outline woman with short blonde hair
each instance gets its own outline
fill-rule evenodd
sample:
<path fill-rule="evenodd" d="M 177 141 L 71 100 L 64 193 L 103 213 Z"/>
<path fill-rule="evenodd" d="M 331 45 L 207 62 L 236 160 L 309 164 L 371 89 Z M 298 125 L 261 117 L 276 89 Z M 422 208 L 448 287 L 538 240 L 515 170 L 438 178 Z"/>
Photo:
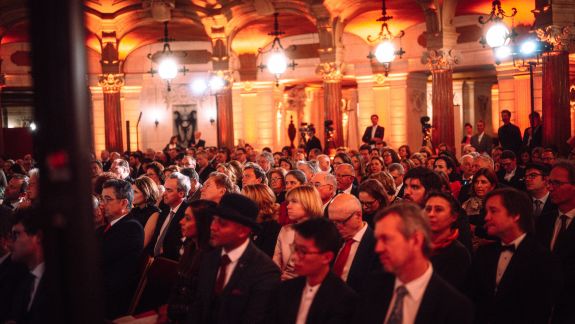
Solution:
<path fill-rule="evenodd" d="M 256 203 L 259 209 L 257 220 L 261 227 L 261 231 L 255 235 L 253 237 L 254 244 L 269 256 L 273 256 L 277 238 L 281 228 L 281 225 L 276 221 L 279 204 L 276 203 L 276 198 L 272 190 L 267 185 L 261 184 L 251 184 L 245 186 L 242 190 L 242 194 Z"/>

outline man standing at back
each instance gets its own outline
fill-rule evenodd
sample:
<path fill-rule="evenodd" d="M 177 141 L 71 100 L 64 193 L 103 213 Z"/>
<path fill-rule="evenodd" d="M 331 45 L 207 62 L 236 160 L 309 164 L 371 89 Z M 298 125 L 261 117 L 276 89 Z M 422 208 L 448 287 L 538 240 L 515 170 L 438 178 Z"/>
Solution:
<path fill-rule="evenodd" d="M 434 271 L 429 258 L 431 251 L 431 237 L 429 225 L 423 216 L 420 208 L 416 204 L 403 202 L 391 206 L 379 213 L 375 219 L 375 235 L 376 243 L 375 250 L 384 268 L 387 273 L 382 272 L 367 279 L 367 283 L 360 299 L 358 312 L 354 323 L 361 324 L 380 323 L 393 324 L 414 323 L 418 324 L 431 323 L 443 323 L 464 324 L 473 322 L 473 313 L 472 306 L 469 300 L 437 275 Z"/>
<path fill-rule="evenodd" d="M 493 141 L 491 137 L 485 133 L 485 124 L 483 120 L 479 120 L 477 123 L 477 133 L 471 137 L 471 145 L 475 148 L 477 152 L 481 153 L 490 152 L 493 144 Z"/>
<path fill-rule="evenodd" d="M 498 131 L 498 136 L 500 144 L 504 150 L 510 150 L 514 152 L 519 157 L 522 144 L 521 132 L 519 128 L 515 125 L 510 122 L 511 114 L 510 110 L 502 110 L 501 113 L 501 117 L 504 125 L 501 126 Z"/>
<path fill-rule="evenodd" d="M 372 126 L 368 126 L 365 131 L 363 136 L 362 137 L 362 142 L 366 144 L 374 144 L 377 142 L 382 142 L 384 137 L 384 131 L 385 131 L 384 127 L 379 126 L 378 123 L 379 119 L 378 115 L 374 114 L 371 117 Z"/>
<path fill-rule="evenodd" d="M 280 271 L 270 258 L 251 243 L 250 238 L 252 231 L 260 229 L 256 219 L 258 215 L 258 207 L 253 201 L 239 194 L 232 193 L 224 195 L 215 211 L 215 215 L 211 227 L 211 235 L 210 242 L 216 249 L 205 256 L 200 266 L 197 291 L 189 316 L 190 323 L 230 324 L 239 323 L 247 323 L 254 324 L 265 323 L 265 317 L 269 302 L 275 302 L 269 299 L 272 292 L 280 282 Z"/>

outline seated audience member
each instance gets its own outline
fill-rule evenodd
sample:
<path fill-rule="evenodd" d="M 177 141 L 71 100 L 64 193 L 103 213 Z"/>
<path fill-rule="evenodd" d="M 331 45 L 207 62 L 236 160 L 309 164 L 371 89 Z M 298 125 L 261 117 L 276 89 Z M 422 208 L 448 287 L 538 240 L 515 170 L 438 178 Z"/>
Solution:
<path fill-rule="evenodd" d="M 145 174 L 145 170 L 142 164 L 143 160 L 143 156 L 142 156 L 141 152 L 132 152 L 129 157 L 129 165 L 132 170 L 133 170 L 130 174 L 131 179 L 135 179 L 144 174 Z"/>
<path fill-rule="evenodd" d="M 234 192 L 234 185 L 230 178 L 224 174 L 219 172 L 213 172 L 209 177 L 204 183 L 201 189 L 200 199 L 210 200 L 216 203 L 219 203 L 224 194 Z"/>
<path fill-rule="evenodd" d="M 536 232 L 540 243 L 545 247 L 552 251 L 553 254 L 559 258 L 564 276 L 564 284 L 561 290 L 554 309 L 552 323 L 571 323 L 575 322 L 575 309 L 573 306 L 575 303 L 575 278 L 572 273 L 575 273 L 575 226 L 573 220 L 575 216 L 575 164 L 569 161 L 559 160 L 553 166 L 547 181 L 550 193 L 549 199 L 557 206 L 557 210 L 541 214 L 537 222 Z"/>
<path fill-rule="evenodd" d="M 93 179 L 97 178 L 100 174 L 104 172 L 102 162 L 101 162 L 97 160 L 93 160 L 91 163 L 91 175 L 92 179 Z"/>
<path fill-rule="evenodd" d="M 525 190 L 525 186 L 524 179 L 525 173 L 523 169 L 518 167 L 516 155 L 513 151 L 507 150 L 502 152 L 500 159 L 500 169 L 497 173 L 498 181 L 503 184 L 514 188 L 520 190 Z"/>
<path fill-rule="evenodd" d="M 354 170 L 355 176 L 354 183 L 359 184 L 366 178 L 366 169 L 365 162 L 362 155 L 358 153 L 356 153 L 351 156 L 352 163 Z"/>
<path fill-rule="evenodd" d="M 402 164 L 398 163 L 393 163 L 388 167 L 389 173 L 393 178 L 396 190 L 395 190 L 394 194 L 390 199 L 391 203 L 396 200 L 396 198 L 402 199 L 404 194 L 405 187 L 403 181 L 405 173 L 405 170 Z"/>
<path fill-rule="evenodd" d="M 555 163 L 557 159 L 557 152 L 554 148 L 550 147 L 545 147 L 547 148 L 544 148 L 541 154 L 541 158 L 542 162 L 549 165 L 549 166 L 553 166 Z"/>
<path fill-rule="evenodd" d="M 498 182 L 496 174 L 491 169 L 482 168 L 475 173 L 472 180 L 472 187 L 473 189 L 471 197 L 462 204 L 462 208 L 464 209 L 469 221 L 473 235 L 473 243 L 474 249 L 483 244 L 488 243 L 490 239 L 486 233 L 484 226 L 485 225 L 484 214 L 484 204 L 487 194 L 497 188 Z"/>
<path fill-rule="evenodd" d="M 360 184 L 359 189 L 359 201 L 362 207 L 362 218 L 372 229 L 374 225 L 373 220 L 376 214 L 381 210 L 385 208 L 389 204 L 387 195 L 383 186 L 378 180 L 372 179 L 368 179 Z"/>
<path fill-rule="evenodd" d="M 186 176 L 190 179 L 190 190 L 187 195 L 187 199 L 186 200 L 188 203 L 192 201 L 199 200 L 201 195 L 201 191 L 202 185 L 199 181 L 200 180 L 198 175 L 194 168 L 183 168 L 181 171 L 182 174 Z"/>
<path fill-rule="evenodd" d="M 288 172 L 295 169 L 294 162 L 290 159 L 292 158 L 282 158 L 279 160 L 280 166 L 280 168 L 284 169 L 287 173 Z"/>
<path fill-rule="evenodd" d="M 556 294 L 560 284 L 561 274 L 558 263 L 551 255 L 548 250 L 539 245 L 532 233 L 532 210 L 530 198 L 524 193 L 512 188 L 505 188 L 491 191 L 485 199 L 486 210 L 485 225 L 488 234 L 496 237 L 502 242 L 496 242 L 480 247 L 474 256 L 469 278 L 469 294 L 476 306 L 476 323 L 548 323 Z"/>
<path fill-rule="evenodd" d="M 210 228 L 213 217 L 213 209 L 217 206 L 214 202 L 203 200 L 192 201 L 186 209 L 183 217 L 180 221 L 180 225 L 184 240 L 181 248 L 182 255 L 179 262 L 178 269 L 178 277 L 174 286 L 168 302 L 168 316 L 171 321 L 175 323 L 182 323 L 186 321 L 189 311 L 194 299 L 198 284 L 198 274 L 200 266 L 206 254 L 212 249 L 209 243 L 210 239 Z"/>
<path fill-rule="evenodd" d="M 473 158 L 473 162 L 469 171 L 473 176 L 479 169 L 485 168 L 495 172 L 493 159 L 489 155 L 483 154 L 485 155 L 478 155 Z M 473 188 L 474 186 L 472 182 L 472 175 L 469 181 L 461 188 L 459 196 L 457 198 L 462 205 L 466 200 L 468 200 L 473 194 Z"/>
<path fill-rule="evenodd" d="M 267 180 L 266 171 L 258 165 L 254 163 L 249 162 L 244 165 L 243 171 L 242 182 L 242 186 L 259 183 L 267 185 Z"/>
<path fill-rule="evenodd" d="M 533 202 L 533 217 L 537 223 L 541 214 L 555 213 L 557 209 L 557 205 L 553 203 L 550 197 L 549 185 L 548 184 L 548 179 L 551 168 L 547 165 L 540 163 L 527 163 L 525 169 L 525 182 L 526 190 Z"/>
<path fill-rule="evenodd" d="M 321 154 L 316 157 L 320 171 L 327 172 L 331 172 L 331 161 L 329 156 L 324 154 Z"/>
<path fill-rule="evenodd" d="M 354 195 L 342 193 L 336 196 L 329 208 L 329 219 L 336 227 L 344 242 L 338 250 L 332 269 L 333 273 L 344 281 L 353 289 L 358 293 L 363 287 L 368 274 L 381 269 L 377 256 L 374 251 L 375 241 L 372 230 L 362 218 L 362 208 L 358 199 Z"/>
<path fill-rule="evenodd" d="M 289 190 L 307 183 L 307 180 L 305 175 L 302 171 L 298 170 L 291 170 L 286 173 L 285 180 L 285 185 L 286 195 Z M 280 203 L 278 222 L 281 226 L 291 223 L 291 222 L 287 214 L 287 202 L 284 197 L 284 201 Z"/>
<path fill-rule="evenodd" d="M 429 259 L 432 251 L 431 235 L 429 225 L 418 206 L 408 202 L 402 202 L 390 206 L 377 215 L 376 220 L 375 235 L 376 243 L 375 250 L 386 272 L 381 272 L 365 280 L 369 283 L 361 294 L 354 323 L 360 324 L 403 323 L 438 323 L 471 324 L 473 320 L 473 310 L 471 302 L 437 274 Z"/>
<path fill-rule="evenodd" d="M 4 199 L 1 205 L 11 210 L 17 209 L 24 199 L 26 195 L 26 191 L 30 181 L 28 176 L 21 174 L 15 173 L 8 182 L 4 195 Z"/>
<path fill-rule="evenodd" d="M 398 149 L 398 155 L 400 159 L 408 159 L 411 155 L 411 151 L 409 145 L 401 145 Z"/>
<path fill-rule="evenodd" d="M 462 179 L 461 181 L 463 186 L 462 189 L 469 183 L 470 183 L 474 173 L 472 168 L 473 162 L 473 156 L 469 154 L 468 154 L 461 156 L 460 163 L 460 168 Z"/>
<path fill-rule="evenodd" d="M 327 208 L 336 194 L 337 190 L 337 181 L 336 177 L 332 174 L 327 172 L 317 172 L 312 178 L 311 183 L 317 190 L 319 192 L 322 203 L 322 212 L 325 217 L 327 217 Z"/>
<path fill-rule="evenodd" d="M 293 242 L 294 236 L 293 224 L 301 222 L 311 218 L 322 217 L 321 200 L 319 193 L 314 187 L 306 186 L 300 186 L 287 191 L 286 200 L 288 203 L 287 210 L 288 216 L 292 224 L 284 225 L 279 232 L 273 257 L 273 261 L 277 264 L 281 271 L 281 276 L 282 280 L 290 279 L 296 276 L 293 262 L 291 246 Z"/>
<path fill-rule="evenodd" d="M 295 235 L 292 247 L 294 257 L 295 271 L 300 277 L 284 281 L 276 291 L 271 303 L 270 317 L 266 323 L 290 324 L 295 323 L 349 323 L 354 313 L 357 299 L 357 295 L 336 275 L 330 272 L 330 263 L 334 260 L 340 241 L 340 237 L 334 225 L 324 218 L 316 218 L 299 223 L 294 226 Z"/>
<path fill-rule="evenodd" d="M 138 221 L 128 216 L 132 205 L 134 194 L 130 183 L 124 180 L 112 179 L 103 184 L 102 199 L 108 224 L 100 233 L 102 245 L 102 261 L 103 287 L 106 304 L 106 318 L 113 319 L 126 314 L 138 280 L 139 272 L 138 266 L 144 243 L 144 230 Z"/>
<path fill-rule="evenodd" d="M 39 196 L 39 168 L 34 168 L 29 170 L 28 174 L 29 180 L 28 186 L 26 188 L 26 193 L 22 201 L 18 207 L 18 209 L 27 208 L 36 204 L 38 200 Z"/>
<path fill-rule="evenodd" d="M 313 163 L 310 161 L 298 161 L 297 164 L 297 169 L 301 171 L 305 174 L 306 178 L 306 182 L 310 182 L 313 176 L 314 175 L 319 172 L 319 168 Z"/>
<path fill-rule="evenodd" d="M 354 184 L 355 176 L 355 171 L 352 164 L 345 163 L 338 165 L 335 169 L 335 174 L 337 182 L 337 193 L 345 193 L 354 195 L 356 198 L 358 195 L 358 186 Z"/>
<path fill-rule="evenodd" d="M 285 185 L 285 179 L 286 171 L 281 168 L 274 168 L 269 171 L 268 174 L 269 185 L 273 192 L 276 198 L 276 203 L 281 204 L 285 199 L 285 192 L 286 194 Z"/>
<path fill-rule="evenodd" d="M 130 216 L 138 221 L 143 226 L 145 235 L 144 238 L 144 248 L 148 245 L 151 240 L 157 224 L 160 210 L 156 205 L 160 198 L 159 191 L 154 181 L 146 176 L 142 176 L 134 181 L 132 187 L 134 194 L 133 203 L 133 207 L 130 212 Z"/>
<path fill-rule="evenodd" d="M 442 172 L 447 175 L 449 184 L 449 188 L 454 197 L 457 198 L 461 189 L 462 185 L 460 181 L 461 177 L 459 175 L 456 171 L 457 166 L 452 158 L 446 155 L 441 155 L 436 158 L 434 165 L 433 171 L 437 172 Z"/>
<path fill-rule="evenodd" d="M 264 323 L 272 291 L 278 286 L 280 273 L 277 267 L 267 255 L 259 250 L 249 239 L 253 230 L 258 230 L 258 225 L 256 220 L 258 213 L 257 205 L 248 198 L 239 194 L 231 193 L 224 196 L 214 212 L 214 219 L 211 226 L 211 236 L 210 243 L 216 249 L 206 255 L 200 266 L 197 291 L 189 315 L 189 323 L 212 323 L 216 324 L 233 323 Z"/>
<path fill-rule="evenodd" d="M 432 252 L 430 260 L 434 269 L 440 276 L 454 287 L 463 291 L 464 284 L 471 262 L 471 258 L 468 250 L 457 240 L 459 236 L 459 231 L 455 226 L 456 222 L 459 217 L 466 217 L 457 200 L 450 194 L 438 192 L 432 192 L 427 195 L 425 206 L 424 213 L 430 225 L 432 245 Z"/>
<path fill-rule="evenodd" d="M 256 203 L 259 209 L 257 221 L 261 228 L 261 230 L 253 235 L 253 243 L 271 258 L 273 256 L 277 239 L 281 226 L 276 220 L 277 216 L 277 210 L 280 206 L 275 201 L 275 196 L 270 188 L 263 184 L 253 184 L 245 186 L 242 190 L 242 194 Z"/>
<path fill-rule="evenodd" d="M 268 152 L 263 152 L 258 156 L 257 160 L 257 164 L 266 174 L 274 166 L 275 162 L 274 158 L 272 154 Z"/>
<path fill-rule="evenodd" d="M 134 180 L 130 175 L 130 170 L 129 163 L 125 160 L 121 159 L 117 159 L 113 161 L 111 166 L 110 171 L 116 175 L 118 179 L 127 181 L 133 184 Z"/>
<path fill-rule="evenodd" d="M 200 182 L 205 185 L 205 181 L 208 179 L 209 175 L 216 169 L 210 164 L 210 161 L 208 157 L 208 153 L 205 151 L 204 151 L 196 153 L 196 157 L 197 167 L 196 165 L 198 176 L 199 174 Z"/>
<path fill-rule="evenodd" d="M 146 248 L 148 254 L 155 257 L 161 256 L 175 261 L 179 261 L 182 234 L 179 223 L 184 216 L 185 211 L 187 207 L 187 203 L 185 200 L 190 189 L 190 183 L 189 178 L 178 172 L 174 172 L 165 180 L 165 192 L 163 196 L 163 202 L 167 208 L 160 213 L 154 230 L 149 243 Z"/>
<path fill-rule="evenodd" d="M 378 156 L 374 156 L 370 158 L 369 169 L 369 175 L 376 174 L 381 172 L 385 170 L 385 165 L 382 158 Z"/>

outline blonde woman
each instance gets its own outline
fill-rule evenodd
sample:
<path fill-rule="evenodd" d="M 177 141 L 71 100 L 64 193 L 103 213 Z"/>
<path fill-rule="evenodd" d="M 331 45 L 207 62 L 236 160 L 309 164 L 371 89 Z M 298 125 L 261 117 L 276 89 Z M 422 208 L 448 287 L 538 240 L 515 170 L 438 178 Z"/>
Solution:
<path fill-rule="evenodd" d="M 267 185 L 261 184 L 252 184 L 250 185 L 246 185 L 242 190 L 242 194 L 253 201 L 258 205 L 259 211 L 257 221 L 261 226 L 261 231 L 252 237 L 254 244 L 269 256 L 273 256 L 277 238 L 281 228 L 281 226 L 276 219 L 278 214 L 279 204 L 276 203 L 276 198 L 273 191 Z"/>
<path fill-rule="evenodd" d="M 319 192 L 315 187 L 304 185 L 289 190 L 286 195 L 286 201 L 288 202 L 287 209 L 288 216 L 291 222 L 295 223 L 299 223 L 308 219 L 318 217 L 322 217 L 322 204 Z M 297 276 L 294 270 L 294 263 L 292 256 L 291 246 L 294 240 L 295 233 L 291 224 L 282 227 L 278 235 L 273 260 L 279 267 L 282 273 L 281 278 L 283 280 L 291 279 Z"/>

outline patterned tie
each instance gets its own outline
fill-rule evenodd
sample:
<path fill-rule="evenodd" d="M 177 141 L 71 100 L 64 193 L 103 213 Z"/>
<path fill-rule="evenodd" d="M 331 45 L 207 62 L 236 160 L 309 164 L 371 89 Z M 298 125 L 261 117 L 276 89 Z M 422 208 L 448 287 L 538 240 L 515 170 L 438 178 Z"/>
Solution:
<path fill-rule="evenodd" d="M 405 286 L 400 286 L 396 288 L 396 297 L 391 314 L 386 324 L 402 324 L 403 322 L 403 300 L 405 296 L 408 292 Z"/>
<path fill-rule="evenodd" d="M 223 254 L 225 255 L 222 255 L 220 261 L 219 274 L 216 280 L 216 284 L 214 289 L 214 293 L 217 295 L 221 294 L 223 290 L 225 285 L 225 281 L 227 273 L 227 268 L 231 261 L 227 254 Z"/>
<path fill-rule="evenodd" d="M 171 210 L 166 221 L 167 223 L 165 227 L 159 236 L 154 247 L 154 256 L 159 256 L 163 251 L 163 242 L 167 233 L 172 219 L 175 213 Z"/>
<path fill-rule="evenodd" d="M 352 239 L 347 239 L 334 264 L 333 268 L 333 272 L 336 276 L 341 277 L 346 263 L 349 257 L 352 245 L 355 241 Z"/>
<path fill-rule="evenodd" d="M 534 216 L 536 217 L 540 216 L 540 215 L 542 211 L 542 201 L 537 199 L 534 200 L 535 207 L 534 212 Z"/>

